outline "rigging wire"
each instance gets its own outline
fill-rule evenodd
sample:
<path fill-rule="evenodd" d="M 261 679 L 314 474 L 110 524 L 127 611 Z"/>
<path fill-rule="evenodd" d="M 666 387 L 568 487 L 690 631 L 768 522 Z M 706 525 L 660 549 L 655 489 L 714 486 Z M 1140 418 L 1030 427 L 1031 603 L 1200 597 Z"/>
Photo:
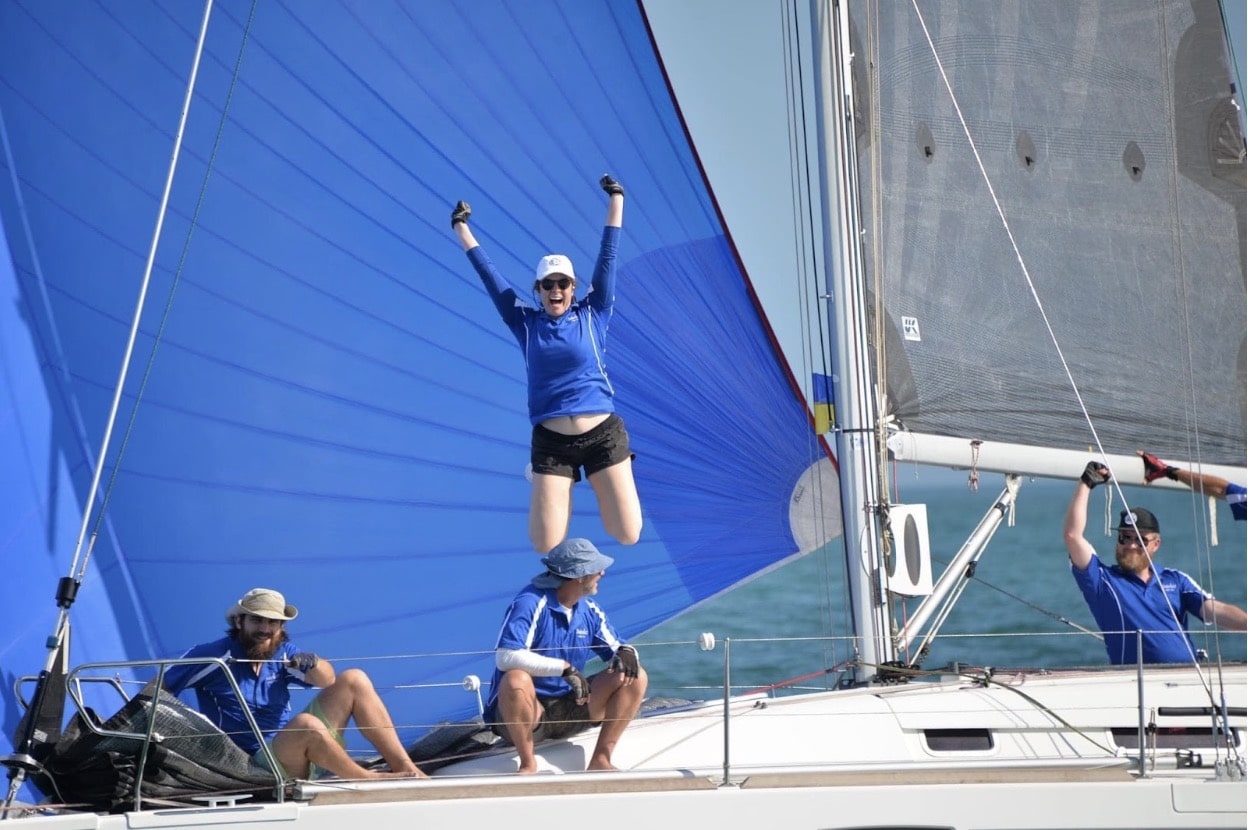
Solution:
<path fill-rule="evenodd" d="M 828 349 L 824 337 L 825 313 L 818 286 L 819 274 L 816 248 L 818 215 L 809 194 L 814 193 L 810 166 L 809 127 L 805 118 L 806 111 L 801 18 L 797 9 L 798 0 L 780 5 L 786 100 L 786 127 L 789 147 L 791 204 L 794 218 L 795 292 L 798 298 L 802 372 L 801 382 L 812 384 L 809 401 L 815 401 L 813 368 L 817 365 L 822 376 L 829 376 Z M 809 458 L 816 459 L 812 484 L 817 494 L 811 502 L 818 539 L 832 537 L 832 519 L 821 509 L 826 502 L 823 476 L 819 474 L 824 457 L 823 440 L 814 425 L 808 434 Z M 829 557 L 823 554 L 828 545 L 823 545 L 818 553 L 823 573 L 823 593 L 821 607 L 828 630 L 833 630 L 833 582 Z M 832 665 L 841 661 L 834 639 L 827 647 L 831 651 L 824 659 Z M 849 624 L 847 605 L 841 602 L 842 624 Z M 813 343 L 818 338 L 818 353 L 814 354 Z M 812 327 L 812 308 L 817 324 Z"/>
<path fill-rule="evenodd" d="M 1185 432 L 1189 437 L 1188 457 L 1195 460 L 1197 472 L 1201 469 L 1202 450 L 1201 443 L 1200 408 L 1195 396 L 1196 391 L 1192 328 L 1186 291 L 1187 285 L 1183 237 L 1178 222 L 1180 207 L 1178 203 L 1178 153 L 1170 155 L 1167 171 L 1172 183 L 1168 191 L 1170 202 L 1172 249 L 1176 260 L 1175 271 L 1179 276 L 1176 287 L 1183 352 L 1187 359 L 1189 429 Z M 1211 538 L 1216 531 L 1216 517 L 1200 509 L 1202 498 L 1195 488 L 1191 488 L 1190 503 L 1195 526 L 1201 535 L 1197 552 L 1201 582 L 1208 585 L 1211 593 L 1216 596 Z M 1220 717 L 1227 752 L 1230 757 L 1239 757 L 1238 748 L 1231 742 L 1229 725 L 1226 721 L 1226 690 L 1223 666 L 1222 640 L 1206 632 L 1204 638 L 1207 649 L 1212 646 L 1217 689 L 1221 701 L 1215 699 L 1213 689 L 1206 683 L 1206 689 L 1213 704 L 1215 730 Z M 1158 4 L 1158 26 L 1162 42 L 1161 69 L 1164 89 L 1174 89 L 1170 61 L 1164 58 L 1170 54 L 1169 26 L 1165 6 Z M 1172 95 L 1162 95 L 1170 135 L 1178 135 L 1177 118 Z M 1160 577 L 1151 555 L 1143 548 L 1155 578 Z M 1223 34 L 1227 32 L 1225 14 L 1219 3 Z M 1179 624 L 1173 606 L 1168 605 L 1176 628 Z M 1198 657 L 1193 653 L 1190 657 L 1195 664 Z M 1231 61 L 1237 73 L 1238 64 Z M 1224 37 L 1227 49 L 1232 49 Z M 1192 647 L 1189 639 L 1188 648 L 1191 653 Z"/>
<path fill-rule="evenodd" d="M 253 0 L 249 17 L 243 32 L 229 87 L 221 109 L 217 132 L 206 164 L 199 193 L 168 293 L 163 313 L 156 330 L 142 377 L 139 383 L 108 482 L 105 488 L 95 524 L 91 533 L 92 547 L 107 513 L 107 507 L 121 469 L 122 464 L 154 366 L 156 358 L 173 306 L 174 300 L 188 257 L 191 244 L 206 197 L 216 158 L 221 144 L 232 99 L 237 86 L 244 54 L 255 15 L 257 0 Z M 174 170 L 171 166 L 169 179 L 159 215 L 144 279 L 144 294 L 149 279 L 167 207 Z M 193 93 L 195 77 L 203 47 L 202 33 L 188 90 L 174 158 L 175 165 Z M 137 333 L 142 311 L 142 299 L 133 324 Z M 117 390 L 119 397 L 124 385 L 125 369 Z M 128 348 L 125 363 L 127 369 L 131 352 Z M 204 25 L 206 33 L 208 15 L 206 11 Z"/>
<path fill-rule="evenodd" d="M 1175 304 L 1182 338 L 1180 352 L 1187 357 L 1187 410 L 1189 421 L 1185 434 L 1188 438 L 1187 457 L 1194 460 L 1196 470 L 1200 472 L 1203 453 L 1201 442 L 1200 407 L 1196 397 L 1196 375 L 1190 306 L 1187 297 L 1187 273 L 1183 234 L 1179 225 L 1180 207 L 1178 202 L 1180 174 L 1177 153 L 1170 155 L 1166 170 L 1171 183 L 1168 189 L 1171 244 L 1174 271 L 1177 275 Z M 1202 498 L 1195 488 L 1189 488 L 1192 523 L 1199 533 L 1197 556 L 1199 567 L 1198 574 L 1202 585 L 1208 585 L 1211 593 L 1217 596 L 1212 555 L 1212 539 L 1216 531 L 1216 517 L 1211 517 L 1201 507 Z M 1159 4 L 1157 26 L 1160 34 L 1162 59 L 1160 65 L 1163 89 L 1175 89 L 1170 61 L 1165 59 L 1171 52 L 1168 19 L 1164 4 Z M 1166 124 L 1170 135 L 1178 136 L 1178 122 L 1172 95 L 1162 95 L 1162 103 L 1166 112 Z M 1205 635 L 1206 645 L 1212 645 L 1218 667 L 1222 665 L 1221 638 Z M 1158 572 L 1149 553 L 1144 550 L 1155 576 Z M 1177 626 L 1179 622 L 1171 606 L 1172 617 Z"/>
<path fill-rule="evenodd" d="M 172 153 L 135 310 L 101 444 L 101 448 L 86 499 L 84 513 L 70 568 L 70 574 L 78 573 L 74 580 L 80 581 L 87 568 L 91 552 L 89 546 L 84 556 L 83 548 L 92 514 L 92 506 L 96 498 L 131 360 L 144 306 L 178 162 L 205 41 L 212 8 L 212 0 L 206 0 L 201 26 L 187 86 Z M 92 547 L 107 500 L 106 491 L 95 528 L 92 532 Z"/>
<path fill-rule="evenodd" d="M 256 0 L 252 0 L 251 13 L 247 18 L 247 23 L 242 32 L 242 40 L 238 46 L 238 53 L 230 80 L 230 88 L 226 92 L 226 99 L 221 106 L 221 116 L 217 123 L 217 133 L 203 171 L 203 179 L 200 184 L 200 192 L 186 229 L 186 238 L 182 242 L 182 248 L 165 303 L 165 307 L 152 340 L 151 350 L 147 356 L 147 362 L 135 393 L 135 401 L 130 408 L 130 417 L 126 422 L 126 431 L 122 435 L 109 479 L 100 503 L 100 511 L 96 518 L 95 526 L 91 531 L 91 547 L 95 546 L 95 538 L 105 517 L 114 486 L 121 471 L 121 459 L 125 456 L 139 413 L 139 408 L 156 362 L 156 353 L 160 346 L 170 314 L 173 310 L 173 301 L 186 266 L 187 257 L 191 251 L 191 242 L 195 236 L 195 229 L 200 221 L 200 214 L 208 194 L 208 185 L 226 127 L 226 123 L 242 66 L 242 57 L 247 48 L 247 40 L 251 33 L 252 22 L 256 19 Z M 151 272 L 151 266 L 156 256 L 156 246 L 160 238 L 160 228 L 164 219 L 169 195 L 166 191 L 165 200 L 162 204 L 147 268 L 149 272 L 145 277 L 145 283 Z M 186 109 L 183 113 L 183 127 L 185 127 L 185 117 L 190 108 L 195 76 L 192 71 L 190 86 L 187 91 Z M 135 327 L 139 326 L 142 306 L 135 316 Z M 178 132 L 178 145 L 181 145 L 181 128 Z M 124 383 L 119 383 L 116 388 L 119 394 Z M 196 67 L 201 57 L 196 53 Z M 127 351 L 126 362 L 130 362 L 130 355 Z M 172 185 L 172 169 L 170 175 L 170 185 Z M 205 27 L 207 27 L 207 15 L 205 15 Z"/>

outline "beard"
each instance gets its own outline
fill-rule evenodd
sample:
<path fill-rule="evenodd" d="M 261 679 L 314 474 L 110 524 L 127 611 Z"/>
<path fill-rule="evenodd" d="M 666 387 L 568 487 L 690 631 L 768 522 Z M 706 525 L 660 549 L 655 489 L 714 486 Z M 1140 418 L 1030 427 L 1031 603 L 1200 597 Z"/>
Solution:
<path fill-rule="evenodd" d="M 238 638 L 249 660 L 265 661 L 270 660 L 286 640 L 286 634 L 284 630 L 280 630 L 269 637 L 250 635 L 240 630 L 238 634 Z"/>
<path fill-rule="evenodd" d="M 1120 568 L 1134 573 L 1148 568 L 1148 559 L 1145 554 L 1132 551 L 1127 552 L 1116 552 L 1116 561 Z"/>

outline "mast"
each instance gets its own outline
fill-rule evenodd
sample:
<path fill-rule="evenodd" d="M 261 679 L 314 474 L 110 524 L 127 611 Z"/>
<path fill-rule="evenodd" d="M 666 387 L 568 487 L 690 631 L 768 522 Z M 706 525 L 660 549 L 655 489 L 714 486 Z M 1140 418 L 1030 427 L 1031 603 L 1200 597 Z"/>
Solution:
<path fill-rule="evenodd" d="M 861 238 L 853 116 L 850 46 L 847 3 L 812 0 L 811 7 L 821 211 L 826 218 L 823 240 L 832 363 L 835 374 L 835 439 L 841 479 L 840 484 L 851 610 L 859 665 L 854 672 L 857 683 L 867 682 L 876 674 L 874 666 L 896 659 L 881 568 L 878 465 L 876 405 L 868 356 L 868 325 L 865 281 L 860 242 Z"/>

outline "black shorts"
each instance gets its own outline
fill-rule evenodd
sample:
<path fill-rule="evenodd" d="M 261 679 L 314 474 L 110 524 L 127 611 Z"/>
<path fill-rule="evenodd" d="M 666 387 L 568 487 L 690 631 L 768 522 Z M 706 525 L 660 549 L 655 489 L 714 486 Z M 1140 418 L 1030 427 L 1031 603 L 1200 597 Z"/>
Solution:
<path fill-rule="evenodd" d="M 601 424 L 580 435 L 564 435 L 548 429 L 539 424 L 533 427 L 531 446 L 531 463 L 533 473 L 566 477 L 581 481 L 580 468 L 584 467 L 586 477 L 633 457 L 629 445 L 629 438 L 622 419 L 612 412 Z"/>
<path fill-rule="evenodd" d="M 543 709 L 543 716 L 533 731 L 534 743 L 546 740 L 563 739 L 579 733 L 596 724 L 590 722 L 587 702 L 578 704 L 572 692 L 558 697 L 537 697 Z M 509 742 L 511 738 L 504 723 L 490 723 L 493 733 Z"/>

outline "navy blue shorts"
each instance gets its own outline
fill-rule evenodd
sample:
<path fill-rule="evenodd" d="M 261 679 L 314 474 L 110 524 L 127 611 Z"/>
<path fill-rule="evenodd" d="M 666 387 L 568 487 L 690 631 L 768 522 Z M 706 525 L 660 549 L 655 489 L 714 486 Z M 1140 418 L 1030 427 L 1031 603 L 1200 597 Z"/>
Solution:
<path fill-rule="evenodd" d="M 562 435 L 538 424 L 533 427 L 531 446 L 532 473 L 567 477 L 577 481 L 581 481 L 580 468 L 584 468 L 586 477 L 635 456 L 630 452 L 629 439 L 622 418 L 613 413 L 601 423 L 587 432 L 577 435 Z"/>

